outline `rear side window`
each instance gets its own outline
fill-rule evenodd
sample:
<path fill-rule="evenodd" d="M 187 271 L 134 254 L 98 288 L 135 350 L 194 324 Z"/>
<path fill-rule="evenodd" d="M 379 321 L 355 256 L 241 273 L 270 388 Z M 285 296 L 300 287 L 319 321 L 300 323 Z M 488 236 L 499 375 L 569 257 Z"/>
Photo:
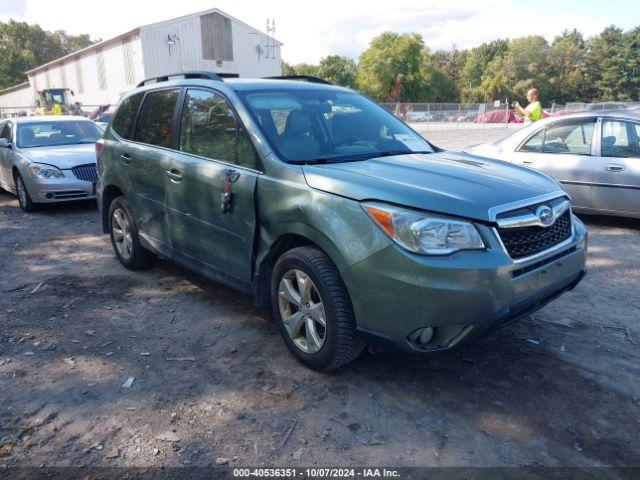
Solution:
<path fill-rule="evenodd" d="M 125 99 L 120 106 L 112 122 L 112 128 L 117 134 L 123 138 L 128 139 L 132 139 L 132 128 L 138 108 L 144 94 L 142 92 L 131 96 Z"/>
<path fill-rule="evenodd" d="M 210 91 L 192 89 L 187 91 L 181 118 L 180 141 L 180 147 L 181 151 L 216 160 L 249 168 L 256 169 L 256 154 L 250 139 L 245 129 L 226 99 Z"/>
<path fill-rule="evenodd" d="M 12 141 L 12 125 L 9 123 L 7 123 L 3 125 L 0 125 L 0 138 L 3 138 L 7 140 L 11 143 Z"/>
<path fill-rule="evenodd" d="M 603 121 L 601 148 L 603 157 L 619 157 L 623 158 L 632 157 L 640 157 L 640 125 L 622 121 Z"/>
<path fill-rule="evenodd" d="M 137 127 L 136 140 L 140 142 L 163 147 L 171 147 L 171 128 L 175 105 L 180 91 L 176 89 L 174 90 L 162 90 L 149 92 L 145 98 L 138 118 Z"/>

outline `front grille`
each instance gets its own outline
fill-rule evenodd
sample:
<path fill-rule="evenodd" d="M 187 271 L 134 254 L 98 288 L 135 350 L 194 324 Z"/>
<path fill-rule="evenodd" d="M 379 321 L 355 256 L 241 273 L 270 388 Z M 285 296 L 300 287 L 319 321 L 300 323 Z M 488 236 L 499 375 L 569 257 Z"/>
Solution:
<path fill-rule="evenodd" d="M 72 171 L 77 178 L 81 180 L 89 182 L 96 183 L 98 179 L 96 164 L 85 164 L 87 165 L 82 165 L 72 168 Z"/>
<path fill-rule="evenodd" d="M 563 258 L 564 257 L 569 255 L 577 250 L 577 246 L 573 246 L 568 249 L 561 252 L 550 257 L 548 257 L 542 260 L 513 271 L 512 272 L 512 277 L 517 278 L 544 266 L 552 263 Z"/>
<path fill-rule="evenodd" d="M 559 217 L 554 224 L 548 227 L 535 226 L 516 228 L 498 228 L 498 232 L 502 241 L 511 258 L 517 259 L 537 254 L 553 247 L 568 239 L 571 235 L 572 228 L 571 221 L 571 211 L 567 210 L 564 214 Z"/>

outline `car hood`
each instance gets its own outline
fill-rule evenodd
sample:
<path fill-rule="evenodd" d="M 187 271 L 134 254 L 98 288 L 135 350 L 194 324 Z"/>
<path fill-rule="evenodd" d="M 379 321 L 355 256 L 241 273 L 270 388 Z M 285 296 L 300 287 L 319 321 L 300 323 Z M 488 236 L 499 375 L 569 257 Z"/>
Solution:
<path fill-rule="evenodd" d="M 55 146 L 24 148 L 20 149 L 20 153 L 26 158 L 32 162 L 43 163 L 55 166 L 61 169 L 69 169 L 79 165 L 87 164 L 96 162 L 95 143 L 89 144 L 82 144 Z"/>
<path fill-rule="evenodd" d="M 306 180 L 310 187 L 357 200 L 375 200 L 484 221 L 492 220 L 489 215 L 490 208 L 524 200 L 556 192 L 563 194 L 562 188 L 555 180 L 543 173 L 497 160 L 493 160 L 468 154 L 445 151 L 431 154 L 414 154 L 375 158 L 365 161 L 317 165 L 306 165 L 302 167 Z"/>
<path fill-rule="evenodd" d="M 503 147 L 497 144 L 489 143 L 491 144 L 480 144 L 471 146 L 464 149 L 463 150 L 464 153 L 469 153 L 469 154 L 503 160 L 506 160 L 506 153 L 503 148 Z"/>

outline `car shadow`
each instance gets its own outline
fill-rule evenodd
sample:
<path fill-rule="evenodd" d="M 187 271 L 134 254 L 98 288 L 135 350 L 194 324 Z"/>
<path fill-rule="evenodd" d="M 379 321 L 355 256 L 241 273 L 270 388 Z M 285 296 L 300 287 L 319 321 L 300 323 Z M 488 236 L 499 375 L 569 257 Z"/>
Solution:
<path fill-rule="evenodd" d="M 610 227 L 640 230 L 640 219 L 612 216 L 583 214 L 581 213 L 576 215 L 588 226 Z"/>

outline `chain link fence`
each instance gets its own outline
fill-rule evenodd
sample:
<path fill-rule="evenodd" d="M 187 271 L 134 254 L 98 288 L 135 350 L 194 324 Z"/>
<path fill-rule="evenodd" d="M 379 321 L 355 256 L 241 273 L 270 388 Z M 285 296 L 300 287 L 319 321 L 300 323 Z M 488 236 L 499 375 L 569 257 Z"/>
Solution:
<path fill-rule="evenodd" d="M 485 125 L 497 128 L 501 125 L 506 127 L 510 124 L 522 123 L 522 118 L 517 116 L 514 111 L 507 103 L 497 102 L 495 103 L 381 103 L 382 106 L 406 122 L 411 123 L 436 124 L 444 123 L 449 124 L 455 124 L 469 128 L 478 128 Z M 630 110 L 640 113 L 640 102 L 605 102 L 593 103 L 573 102 L 565 104 L 553 104 L 549 107 L 544 108 L 545 115 L 554 116 L 578 112 L 589 111 L 596 112 L 618 110 Z M 94 119 L 105 113 L 113 110 L 114 106 L 110 105 L 84 105 L 79 105 L 74 113 Z M 0 107 L 0 118 L 28 116 L 36 115 L 38 106 L 10 107 Z"/>
<path fill-rule="evenodd" d="M 486 125 L 498 129 L 502 124 L 505 128 L 511 124 L 518 124 L 524 122 L 507 103 L 497 102 L 492 104 L 488 103 L 476 103 L 472 104 L 456 103 L 383 103 L 382 106 L 406 122 L 417 124 L 456 124 L 461 128 L 481 128 Z M 618 110 L 628 110 L 640 112 L 640 102 L 610 102 L 588 103 L 573 102 L 565 104 L 556 104 L 543 108 L 545 116 L 560 116 L 565 114 L 588 111 L 596 112 Z"/>

